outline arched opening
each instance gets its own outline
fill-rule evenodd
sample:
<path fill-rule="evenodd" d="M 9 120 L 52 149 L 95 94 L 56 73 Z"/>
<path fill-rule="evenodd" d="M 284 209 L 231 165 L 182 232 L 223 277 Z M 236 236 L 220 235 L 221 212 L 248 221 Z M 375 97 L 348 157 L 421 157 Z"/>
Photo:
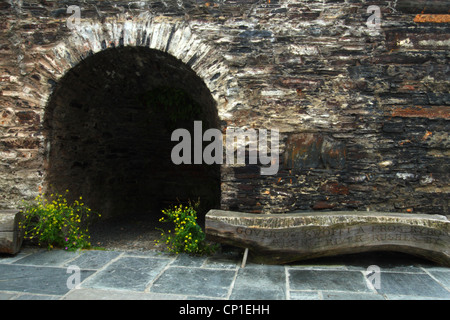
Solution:
<path fill-rule="evenodd" d="M 185 64 L 167 53 L 143 47 L 120 47 L 106 50 L 88 57 L 69 71 L 56 85 L 47 107 L 44 122 L 44 133 L 46 141 L 45 185 L 47 190 L 63 193 L 68 189 L 73 197 L 82 196 L 85 203 L 102 214 L 104 218 L 121 216 L 125 220 L 135 216 L 159 217 L 161 209 L 170 205 L 200 198 L 202 214 L 220 204 L 220 169 L 218 165 L 175 165 L 171 160 L 171 150 L 178 142 L 171 142 L 171 134 L 175 128 L 188 128 L 192 133 L 194 120 L 201 120 L 203 130 L 219 126 L 216 104 L 204 82 Z"/>

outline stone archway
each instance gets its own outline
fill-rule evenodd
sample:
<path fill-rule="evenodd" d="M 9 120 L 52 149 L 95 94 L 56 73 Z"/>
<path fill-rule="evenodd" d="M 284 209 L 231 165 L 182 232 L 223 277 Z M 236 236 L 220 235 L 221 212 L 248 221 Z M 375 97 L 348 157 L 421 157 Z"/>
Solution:
<path fill-rule="evenodd" d="M 222 96 L 228 85 L 233 82 L 223 56 L 191 30 L 189 23 L 176 18 L 160 20 L 147 14 L 131 17 L 124 14 L 99 20 L 82 20 L 80 24 L 56 44 L 39 52 L 37 66 L 40 70 L 40 90 L 29 94 L 40 98 L 35 102 L 40 105 L 39 156 L 42 160 L 38 171 L 42 173 L 39 183 L 39 192 L 54 190 L 61 192 L 69 189 L 73 197 L 82 195 L 85 203 L 103 213 L 103 218 L 114 217 L 117 223 L 109 224 L 102 219 L 98 233 L 110 234 L 111 227 L 119 229 L 120 238 L 137 236 L 122 231 L 122 223 L 131 223 L 139 227 L 136 233 L 154 231 L 154 221 L 160 216 L 159 209 L 173 202 L 201 199 L 200 224 L 206 211 L 221 204 L 220 167 L 196 165 L 175 166 L 170 163 L 170 130 L 175 126 L 189 128 L 195 120 L 203 120 L 203 131 L 210 127 L 219 127 L 219 119 L 227 113 L 228 101 Z M 170 123 L 170 110 L 160 110 L 151 103 L 151 96 L 159 92 L 163 92 L 156 98 L 163 98 L 174 94 L 180 96 L 182 102 L 194 102 L 201 109 L 174 124 Z M 138 121 L 138 126 L 124 125 Z M 156 235 L 148 234 L 147 241 Z M 114 106 L 115 112 L 111 112 L 110 106 Z M 107 143 L 108 139 L 119 143 Z M 118 94 L 122 90 L 128 94 Z"/>
<path fill-rule="evenodd" d="M 218 127 L 220 119 L 226 111 L 227 101 L 221 97 L 230 81 L 230 74 L 223 62 L 224 58 L 210 45 L 193 32 L 187 22 L 176 18 L 161 20 L 146 13 L 133 17 L 119 15 L 98 21 L 94 20 L 84 20 L 57 44 L 39 52 L 38 67 L 42 71 L 40 81 L 42 87 L 35 94 L 40 97 L 41 120 L 40 151 L 44 159 L 41 169 L 43 177 L 38 190 L 48 191 L 48 186 L 52 184 L 62 191 L 68 183 L 58 183 L 58 179 L 64 181 L 57 166 L 67 167 L 72 162 L 71 174 L 86 168 L 87 162 L 92 165 L 94 161 L 79 160 L 65 162 L 56 158 L 57 148 L 64 150 L 66 158 L 77 149 L 82 152 L 88 152 L 86 148 L 72 143 L 71 149 L 67 149 L 58 135 L 72 120 L 74 125 L 79 121 L 74 119 L 81 113 L 86 120 L 90 116 L 86 109 L 86 96 L 83 90 L 90 89 L 89 100 L 101 100 L 100 91 L 107 97 L 100 102 L 112 101 L 119 96 L 113 86 L 119 86 L 119 90 L 133 90 L 136 99 L 152 90 L 164 89 L 169 91 L 173 89 L 192 97 L 201 107 L 200 120 L 207 121 L 209 126 Z M 133 115 L 118 112 L 106 114 L 110 122 L 114 115 L 129 117 L 120 121 L 132 121 L 133 116 L 143 122 L 135 109 Z M 203 176 L 201 166 L 192 165 L 189 181 L 194 181 L 193 176 Z M 84 122 L 84 126 L 93 128 L 101 122 L 103 115 L 98 111 L 97 120 Z M 181 179 L 187 171 L 179 166 L 170 172 Z M 143 141 L 149 139 L 150 131 L 155 137 L 157 130 L 144 130 L 146 126 L 141 125 L 141 131 L 145 132 Z M 173 194 L 185 198 L 176 183 L 171 189 Z M 71 188 L 78 193 L 88 193 L 85 184 L 83 188 L 77 188 L 72 184 Z M 150 80 L 149 70 L 153 68 L 159 75 Z M 108 211 L 108 203 L 103 203 L 99 208 Z M 178 124 L 183 126 L 192 125 L 193 120 Z M 92 131 L 87 130 L 91 136 L 91 142 L 97 138 Z M 113 78 L 124 76 L 121 86 L 119 79 L 114 83 Z M 213 174 L 218 180 L 218 169 L 214 168 Z M 110 179 L 111 183 L 121 184 L 120 180 Z M 102 89 L 102 84 L 111 87 Z M 68 137 L 69 130 L 62 135 Z M 85 128 L 78 128 L 82 134 Z M 192 188 L 193 193 L 199 193 Z M 204 203 L 208 206 L 215 204 Z"/>
<path fill-rule="evenodd" d="M 190 67 L 172 56 L 158 50 L 141 47 L 121 47 L 104 50 L 87 58 L 73 68 L 58 82 L 47 106 L 44 120 L 45 152 L 45 188 L 61 193 L 68 189 L 75 196 L 82 196 L 87 204 L 107 217 L 125 214 L 150 214 L 178 201 L 183 201 L 200 199 L 206 210 L 218 206 L 220 202 L 220 170 L 219 166 L 195 165 L 173 165 L 170 155 L 175 142 L 171 142 L 171 132 L 177 128 L 192 128 L 194 120 L 202 120 L 204 130 L 219 126 L 216 103 L 205 84 Z"/>

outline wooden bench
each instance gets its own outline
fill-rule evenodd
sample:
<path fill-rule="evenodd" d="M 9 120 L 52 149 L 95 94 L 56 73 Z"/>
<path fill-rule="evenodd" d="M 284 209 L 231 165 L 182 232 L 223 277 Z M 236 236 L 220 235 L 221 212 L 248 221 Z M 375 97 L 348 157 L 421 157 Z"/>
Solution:
<path fill-rule="evenodd" d="M 19 222 L 22 218 L 21 213 L 17 210 L 0 210 L 0 253 L 16 254 L 20 249 L 23 239 L 23 233 L 19 229 Z"/>
<path fill-rule="evenodd" d="M 254 262 L 275 263 L 284 263 L 320 257 L 371 251 L 397 251 L 419 256 L 446 266 L 450 266 L 450 222 L 445 216 L 437 215 L 391 213 L 375 212 L 301 212 L 285 214 L 255 214 L 217 210 L 210 210 L 206 216 L 206 231 L 207 239 L 226 244 L 248 249 Z"/>

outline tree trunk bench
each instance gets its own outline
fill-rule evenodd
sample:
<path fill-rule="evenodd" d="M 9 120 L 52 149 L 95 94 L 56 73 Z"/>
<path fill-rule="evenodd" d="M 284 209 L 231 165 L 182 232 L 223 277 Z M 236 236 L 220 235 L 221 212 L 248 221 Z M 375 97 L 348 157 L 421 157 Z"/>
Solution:
<path fill-rule="evenodd" d="M 0 210 L 0 253 L 16 254 L 20 249 L 23 239 L 23 234 L 19 228 L 19 222 L 22 217 L 21 213 L 17 210 Z"/>
<path fill-rule="evenodd" d="M 284 263 L 320 257 L 371 251 L 398 251 L 418 256 L 446 266 L 450 266 L 450 222 L 445 216 L 437 215 L 342 211 L 330 212 L 303 212 L 284 214 L 255 214 L 217 210 L 210 210 L 206 216 L 206 231 L 207 239 L 218 242 L 244 248 L 248 248 L 253 261 L 268 263 Z"/>

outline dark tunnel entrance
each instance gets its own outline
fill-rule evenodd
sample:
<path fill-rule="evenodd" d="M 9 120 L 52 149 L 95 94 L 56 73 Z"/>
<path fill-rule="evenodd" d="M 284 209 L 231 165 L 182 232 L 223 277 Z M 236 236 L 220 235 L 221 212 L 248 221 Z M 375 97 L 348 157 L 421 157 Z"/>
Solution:
<path fill-rule="evenodd" d="M 106 50 L 88 57 L 69 71 L 56 85 L 46 110 L 44 125 L 44 132 L 46 140 L 46 191 L 64 193 L 67 189 L 72 197 L 82 196 L 86 204 L 102 214 L 103 218 L 120 217 L 125 221 L 133 216 L 150 217 L 160 216 L 160 210 L 172 204 L 200 199 L 200 218 L 208 209 L 218 207 L 220 203 L 220 169 L 218 165 L 175 165 L 171 160 L 171 151 L 176 142 L 171 142 L 171 133 L 177 128 L 188 128 L 192 133 L 194 120 L 201 120 L 203 130 L 219 127 L 216 104 L 204 82 L 187 65 L 170 55 L 160 51 L 142 47 L 121 47 Z"/>

